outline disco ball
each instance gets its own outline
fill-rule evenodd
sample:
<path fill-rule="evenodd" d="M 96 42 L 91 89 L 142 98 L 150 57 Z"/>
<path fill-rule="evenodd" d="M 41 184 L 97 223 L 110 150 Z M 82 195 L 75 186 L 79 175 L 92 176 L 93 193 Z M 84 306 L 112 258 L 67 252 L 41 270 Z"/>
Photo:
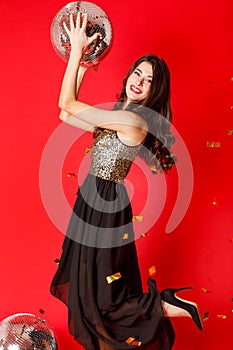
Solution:
<path fill-rule="evenodd" d="M 20 313 L 8 317 L 0 323 L 0 350 L 57 350 L 58 348 L 55 336 L 51 328 L 46 322 L 45 320 L 39 318 L 34 315 L 26 313 Z"/>
<path fill-rule="evenodd" d="M 51 40 L 54 48 L 59 57 L 66 61 L 68 61 L 70 53 L 71 47 L 69 38 L 63 26 L 64 21 L 70 30 L 70 14 L 72 14 L 75 22 L 79 11 L 80 12 L 82 21 L 84 13 L 88 15 L 88 21 L 86 31 L 87 36 L 89 37 L 96 33 L 100 33 L 101 37 L 96 40 L 85 49 L 80 64 L 87 67 L 91 67 L 97 65 L 106 55 L 110 49 L 112 41 L 112 28 L 108 17 L 104 11 L 98 6 L 90 2 L 82 1 L 78 2 L 72 2 L 63 7 L 56 15 L 53 20 L 51 27 Z"/>

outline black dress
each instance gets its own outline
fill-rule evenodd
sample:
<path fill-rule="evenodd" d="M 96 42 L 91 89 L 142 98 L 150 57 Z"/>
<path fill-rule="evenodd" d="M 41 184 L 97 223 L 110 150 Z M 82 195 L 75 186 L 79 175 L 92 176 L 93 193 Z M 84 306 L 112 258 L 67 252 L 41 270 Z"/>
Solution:
<path fill-rule="evenodd" d="M 121 142 L 115 130 L 105 130 L 94 140 L 90 170 L 82 186 L 79 190 L 63 245 L 63 251 L 58 268 L 51 285 L 51 293 L 67 305 L 69 330 L 80 344 L 87 350 L 133 349 L 170 350 L 174 342 L 174 331 L 169 319 L 164 316 L 159 292 L 153 279 L 148 279 L 148 293 L 143 293 L 132 224 L 132 211 L 129 199 L 124 184 L 124 179 L 141 146 L 128 146 Z"/>

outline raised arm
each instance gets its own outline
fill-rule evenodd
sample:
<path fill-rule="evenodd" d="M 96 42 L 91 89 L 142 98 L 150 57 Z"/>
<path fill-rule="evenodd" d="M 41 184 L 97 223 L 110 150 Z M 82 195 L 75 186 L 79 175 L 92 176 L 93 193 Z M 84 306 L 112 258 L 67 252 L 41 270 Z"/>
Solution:
<path fill-rule="evenodd" d="M 73 115 L 77 118 L 91 125 L 107 128 L 119 131 L 120 134 L 125 136 L 125 139 L 132 139 L 132 141 L 141 142 L 145 135 L 146 131 L 145 132 L 146 125 L 144 121 L 140 116 L 128 111 L 109 111 L 90 106 L 76 99 L 76 88 L 80 89 L 76 84 L 76 79 L 82 55 L 84 48 L 91 44 L 95 40 L 97 39 L 100 34 L 96 33 L 91 37 L 87 37 L 86 34 L 87 16 L 85 16 L 81 26 L 81 22 L 80 13 L 78 13 L 76 23 L 74 25 L 72 14 L 70 17 L 70 31 L 64 23 L 64 27 L 71 41 L 71 47 L 70 57 L 63 80 L 59 101 L 59 107 L 67 112 L 68 114 Z"/>
<path fill-rule="evenodd" d="M 86 122 L 74 116 L 73 116 L 64 110 L 62 108 L 59 117 L 63 122 L 70 125 L 87 131 L 93 132 L 95 130 L 94 129 L 93 125 Z M 78 70 L 78 72 L 76 82 L 76 96 L 77 96 L 79 89 L 82 83 L 83 78 L 87 69 L 86 67 L 80 66 Z"/>

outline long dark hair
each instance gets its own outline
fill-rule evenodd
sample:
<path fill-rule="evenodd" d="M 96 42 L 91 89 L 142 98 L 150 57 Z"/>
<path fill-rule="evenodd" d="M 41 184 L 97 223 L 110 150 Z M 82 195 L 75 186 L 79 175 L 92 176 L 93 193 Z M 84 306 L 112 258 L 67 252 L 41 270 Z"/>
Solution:
<path fill-rule="evenodd" d="M 140 115 L 147 123 L 149 130 L 141 148 L 138 155 L 143 158 L 149 166 L 153 166 L 157 169 L 163 170 L 166 173 L 175 165 L 175 157 L 170 150 L 171 147 L 175 140 L 174 136 L 170 133 L 170 124 L 172 120 L 172 115 L 170 103 L 170 73 L 167 65 L 163 59 L 152 54 L 148 54 L 139 58 L 131 67 L 123 81 L 123 86 L 118 98 L 118 102 L 115 104 L 114 109 L 123 109 L 127 97 L 126 94 L 126 84 L 129 77 L 142 62 L 148 62 L 152 65 L 153 75 L 149 95 L 145 100 L 141 101 L 139 105 L 129 103 L 125 109 L 132 111 Z M 97 136 L 99 128 L 97 128 L 94 137 Z"/>

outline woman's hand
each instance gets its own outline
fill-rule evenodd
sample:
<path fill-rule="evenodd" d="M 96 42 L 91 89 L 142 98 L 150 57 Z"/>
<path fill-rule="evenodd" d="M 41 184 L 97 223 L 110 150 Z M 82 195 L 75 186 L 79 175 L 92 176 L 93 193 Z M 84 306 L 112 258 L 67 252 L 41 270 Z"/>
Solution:
<path fill-rule="evenodd" d="M 96 33 L 90 37 L 89 38 L 86 34 L 86 30 L 88 19 L 88 18 L 87 14 L 84 14 L 84 18 L 81 25 L 81 15 L 79 11 L 77 15 L 76 23 L 74 23 L 73 16 L 71 13 L 70 18 L 70 31 L 67 26 L 65 22 L 63 22 L 63 25 L 66 32 L 70 40 L 71 45 L 72 49 L 77 50 L 75 49 L 83 51 L 83 49 L 89 45 L 95 40 L 99 37 L 101 37 L 101 33 Z"/>

